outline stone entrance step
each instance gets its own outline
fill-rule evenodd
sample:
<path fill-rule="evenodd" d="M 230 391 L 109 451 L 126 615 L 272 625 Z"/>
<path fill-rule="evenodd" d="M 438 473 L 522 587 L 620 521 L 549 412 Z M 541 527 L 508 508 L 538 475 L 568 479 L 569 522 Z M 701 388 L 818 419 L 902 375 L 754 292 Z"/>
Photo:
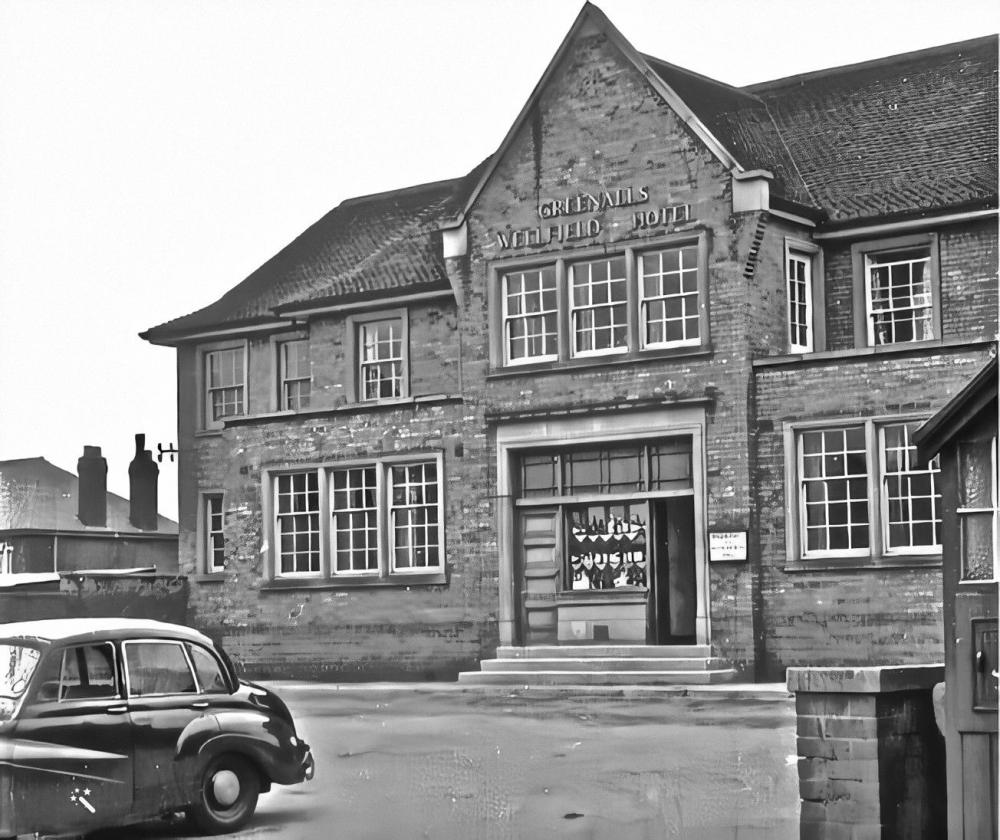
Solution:
<path fill-rule="evenodd" d="M 589 645 L 551 645 L 527 647 L 500 646 L 496 659 L 481 662 L 479 671 L 461 672 L 458 677 L 460 683 L 475 685 L 657 685 L 712 684 L 732 681 L 736 672 L 726 662 L 711 656 L 709 646 Z"/>

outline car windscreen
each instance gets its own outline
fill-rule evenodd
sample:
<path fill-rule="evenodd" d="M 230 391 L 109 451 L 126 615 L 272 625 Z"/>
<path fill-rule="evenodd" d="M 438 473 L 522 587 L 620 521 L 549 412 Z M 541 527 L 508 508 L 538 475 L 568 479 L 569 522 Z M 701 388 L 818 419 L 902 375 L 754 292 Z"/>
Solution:
<path fill-rule="evenodd" d="M 11 642 L 1 642 L 0 647 L 0 721 L 7 720 L 11 717 L 20 699 L 24 693 L 41 657 L 41 651 L 34 647 Z"/>

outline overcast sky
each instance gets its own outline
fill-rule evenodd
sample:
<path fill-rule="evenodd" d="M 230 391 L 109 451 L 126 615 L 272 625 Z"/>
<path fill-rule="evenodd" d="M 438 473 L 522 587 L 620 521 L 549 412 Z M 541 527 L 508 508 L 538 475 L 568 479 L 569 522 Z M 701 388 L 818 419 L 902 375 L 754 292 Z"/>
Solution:
<path fill-rule="evenodd" d="M 142 342 L 139 331 L 211 303 L 343 198 L 463 175 L 496 148 L 583 5 L 579 0 L 301 0 L 0 0 L 0 454 L 0 459 L 40 456 L 73 472 L 84 445 L 101 445 L 109 462 L 109 489 L 126 496 L 134 433 L 144 432 L 149 448 L 176 441 L 174 351 Z M 930 1 L 702 0 L 696 3 L 607 0 L 596 3 L 639 50 L 738 86 L 997 32 L 994 0 Z M 161 464 L 160 512 L 176 517 L 176 463 Z"/>

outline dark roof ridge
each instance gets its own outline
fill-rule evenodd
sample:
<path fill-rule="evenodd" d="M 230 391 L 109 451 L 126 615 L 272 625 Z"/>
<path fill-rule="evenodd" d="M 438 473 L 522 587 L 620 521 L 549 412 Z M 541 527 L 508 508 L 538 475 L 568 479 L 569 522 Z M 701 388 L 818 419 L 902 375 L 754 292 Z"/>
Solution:
<path fill-rule="evenodd" d="M 351 197 L 341 201 L 334 209 L 344 208 L 372 200 L 384 199 L 393 196 L 415 195 L 420 193 L 457 185 L 466 177 L 468 173 L 460 176 L 406 187 L 386 190 L 374 193 Z"/>
<path fill-rule="evenodd" d="M 17 464 L 32 461 L 42 461 L 48 463 L 52 466 L 51 462 L 47 462 L 44 456 L 28 456 L 30 457 L 6 459 L 0 459 L 0 467 L 1 467 L 7 464 Z"/>
<path fill-rule="evenodd" d="M 754 99 L 760 101 L 759 97 L 746 89 L 726 83 L 693 70 L 689 68 L 678 65 L 648 54 L 640 53 L 644 59 L 648 62 L 664 65 L 676 71 L 684 73 L 697 79 L 725 89 L 734 94 Z"/>
<path fill-rule="evenodd" d="M 960 46 L 979 48 L 998 38 L 997 33 L 930 47 L 839 66 L 815 70 L 767 81 L 759 82 L 744 86 L 741 90 L 752 95 L 777 88 L 789 86 L 816 79 L 841 74 L 846 74 L 890 65 L 917 58 L 949 52 Z"/>

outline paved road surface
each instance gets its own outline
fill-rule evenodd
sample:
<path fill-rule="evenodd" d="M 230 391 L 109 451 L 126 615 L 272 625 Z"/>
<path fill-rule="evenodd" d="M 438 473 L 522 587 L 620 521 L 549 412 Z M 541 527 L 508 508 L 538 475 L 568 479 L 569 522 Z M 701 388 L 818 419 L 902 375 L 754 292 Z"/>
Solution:
<path fill-rule="evenodd" d="M 295 715 L 300 733 L 312 744 L 318 764 L 314 781 L 264 795 L 250 827 L 232 837 L 283 840 L 545 840 L 567 838 L 595 840 L 716 840 L 791 840 L 798 837 L 798 804 L 793 703 L 718 698 L 567 696 L 556 692 L 458 691 L 419 691 L 361 687 L 284 686 L 280 690 Z M 184 827 L 157 824 L 94 834 L 89 840 L 131 840 L 135 838 L 188 838 Z"/>

